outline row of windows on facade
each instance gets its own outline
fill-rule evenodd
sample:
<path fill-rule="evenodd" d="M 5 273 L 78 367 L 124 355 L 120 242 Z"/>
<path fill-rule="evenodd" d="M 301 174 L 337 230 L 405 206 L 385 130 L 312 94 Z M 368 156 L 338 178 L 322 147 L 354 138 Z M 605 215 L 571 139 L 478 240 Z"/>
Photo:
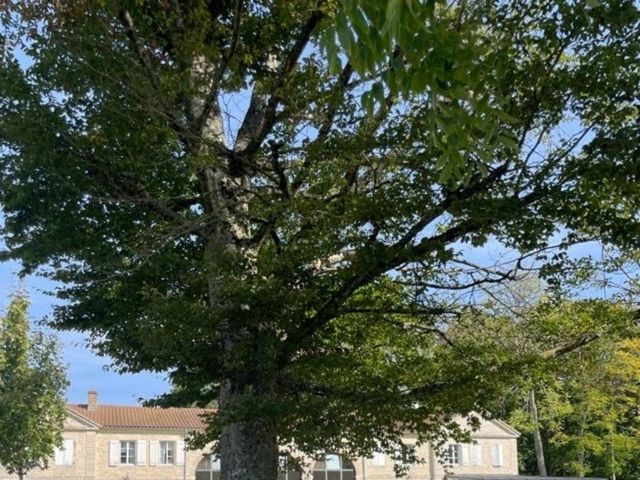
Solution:
<path fill-rule="evenodd" d="M 126 440 L 122 441 L 110 440 L 109 459 L 109 465 L 147 465 L 147 440 Z M 149 441 L 149 465 L 184 465 L 184 441 Z M 444 455 L 448 465 L 470 465 L 474 466 L 483 464 L 482 451 L 482 445 L 476 444 L 450 444 Z M 56 449 L 54 457 L 54 464 L 60 466 L 73 464 L 74 452 L 74 441 L 70 439 L 65 439 L 61 448 Z M 342 471 L 345 461 L 338 455 L 326 455 L 324 462 L 316 462 L 316 467 L 320 467 L 327 472 Z M 501 468 L 504 464 L 503 446 L 495 443 L 491 448 L 492 466 Z M 206 458 L 197 466 L 202 471 L 219 472 L 219 460 Z M 374 452 L 371 460 L 374 466 L 386 466 L 386 456 L 384 452 Z M 286 456 L 280 466 L 283 467 L 286 463 Z M 281 468 L 281 471 L 286 472 L 287 468 Z"/>
<path fill-rule="evenodd" d="M 109 446 L 109 465 L 146 465 L 148 460 L 148 465 L 184 465 L 184 441 L 159 441 L 133 440 L 111 440 Z M 71 439 L 65 439 L 61 448 L 56 449 L 54 455 L 54 464 L 58 466 L 73 465 L 74 453 L 74 441 Z M 149 446 L 148 457 L 147 456 L 147 442 Z"/>

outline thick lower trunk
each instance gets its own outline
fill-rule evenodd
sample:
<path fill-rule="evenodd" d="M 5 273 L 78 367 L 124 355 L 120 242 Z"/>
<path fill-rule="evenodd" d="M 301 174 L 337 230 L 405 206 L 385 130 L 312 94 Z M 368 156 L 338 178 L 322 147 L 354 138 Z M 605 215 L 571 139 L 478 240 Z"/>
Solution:
<path fill-rule="evenodd" d="M 529 396 L 529 406 L 531 418 L 533 426 L 533 433 L 534 447 L 538 471 L 539 476 L 547 476 L 547 471 L 545 461 L 543 445 L 539 424 L 538 414 L 534 389 L 531 389 Z"/>
<path fill-rule="evenodd" d="M 278 451 L 277 436 L 272 422 L 257 419 L 245 422 L 235 422 L 224 426 L 220 440 L 221 474 L 222 480 L 273 480 L 277 479 L 278 459 Z M 233 408 L 234 402 L 238 400 L 238 390 L 232 386 L 231 382 L 227 381 L 223 385 L 220 392 L 220 406 L 223 410 Z"/>

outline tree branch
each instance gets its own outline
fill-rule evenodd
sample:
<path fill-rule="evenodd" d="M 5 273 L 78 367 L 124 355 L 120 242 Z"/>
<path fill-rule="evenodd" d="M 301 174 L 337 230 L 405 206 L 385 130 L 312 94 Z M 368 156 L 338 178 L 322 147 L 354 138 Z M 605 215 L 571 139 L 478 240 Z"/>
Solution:
<path fill-rule="evenodd" d="M 154 88 L 157 88 L 159 84 L 152 65 L 148 57 L 143 50 L 137 31 L 130 13 L 120 4 L 118 11 L 118 17 L 124 28 L 127 36 L 139 62 L 145 71 L 145 73 Z"/>
<path fill-rule="evenodd" d="M 466 234 L 492 225 L 499 221 L 499 217 L 491 218 L 486 217 L 479 220 L 470 220 L 460 223 L 437 235 L 425 238 L 415 245 L 407 246 L 410 240 L 404 238 L 395 244 L 389 246 L 376 242 L 366 249 L 360 250 L 352 262 L 352 273 L 339 289 L 333 292 L 322 307 L 318 309 L 314 315 L 302 323 L 297 332 L 291 334 L 283 346 L 279 360 L 284 364 L 297 349 L 299 345 L 337 315 L 341 306 L 354 292 L 380 275 L 404 263 L 420 260 L 432 252 L 441 250 L 446 246 L 458 240 Z M 539 199 L 542 193 L 536 190 L 518 199 L 522 207 Z"/>
<path fill-rule="evenodd" d="M 318 7 L 324 2 L 320 1 L 316 9 L 302 27 L 289 53 L 278 72 L 276 82 L 266 103 L 255 84 L 249 109 L 241 127 L 236 142 L 236 152 L 248 157 L 257 151 L 275 123 L 277 108 L 281 100 L 281 91 L 295 67 L 314 30 L 324 15 L 323 11 Z"/>
<path fill-rule="evenodd" d="M 243 0 L 236 0 L 232 30 L 232 38 L 228 50 L 223 54 L 221 63 L 216 70 L 215 75 L 211 83 L 211 86 L 203 104 L 201 112 L 196 121 L 196 131 L 198 135 L 202 135 L 202 131 L 210 115 L 217 106 L 220 84 L 234 55 L 238 45 L 241 20 L 243 9 Z"/>

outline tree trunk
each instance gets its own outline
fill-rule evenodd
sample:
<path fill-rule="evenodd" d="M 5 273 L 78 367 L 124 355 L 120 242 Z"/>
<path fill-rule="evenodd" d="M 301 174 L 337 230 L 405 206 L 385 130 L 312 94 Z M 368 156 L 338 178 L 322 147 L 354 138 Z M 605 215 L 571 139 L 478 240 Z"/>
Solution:
<path fill-rule="evenodd" d="M 611 479 L 613 480 L 617 480 L 616 477 L 616 467 L 615 450 L 613 442 L 613 437 L 612 435 L 611 442 L 611 470 L 612 474 Z"/>
<path fill-rule="evenodd" d="M 547 471 L 545 462 L 544 453 L 539 423 L 537 407 L 535 397 L 535 392 L 532 387 L 529 394 L 529 406 L 531 418 L 533 425 L 533 432 L 534 446 L 538 470 L 538 474 L 541 476 L 547 476 Z"/>
<path fill-rule="evenodd" d="M 278 451 L 277 436 L 272 422 L 258 419 L 253 421 L 232 423 L 223 427 L 220 440 L 221 460 L 221 480 L 273 480 L 277 479 L 278 459 Z M 241 391 L 233 385 L 231 381 L 226 381 L 220 389 L 220 406 L 223 411 L 228 409 L 237 401 Z"/>
<path fill-rule="evenodd" d="M 252 347 L 254 332 L 244 319 L 223 313 L 218 328 L 223 364 L 220 381 L 219 408 L 222 419 L 220 443 L 221 480 L 275 480 L 277 476 L 279 451 L 275 423 L 271 418 L 234 419 L 235 412 L 246 409 L 243 402 L 259 399 L 274 394 L 268 379 L 274 377 L 264 374 L 260 349 Z M 195 138 L 201 137 L 205 142 L 196 141 L 194 149 L 198 157 L 215 159 L 200 171 L 200 186 L 205 214 L 209 217 L 205 261 L 207 266 L 209 303 L 212 308 L 224 312 L 230 308 L 233 312 L 238 305 L 225 305 L 226 287 L 225 271 L 229 265 L 236 265 L 243 269 L 235 274 L 248 276 L 254 273 L 256 252 L 247 243 L 251 236 L 249 214 L 249 204 L 252 195 L 251 170 L 253 159 L 216 152 L 209 147 L 216 144 L 225 150 L 225 137 L 220 109 L 216 101 L 200 132 L 196 132 Z M 194 96 L 192 104 L 192 118 L 201 118 L 212 85 L 201 80 L 220 66 L 208 64 L 204 58 L 195 58 L 193 67 L 194 83 L 199 94 Z M 259 124 L 260 111 L 250 109 L 235 142 L 242 142 L 255 126 L 248 119 L 254 115 Z M 238 152 L 238 144 L 232 151 Z"/>
<path fill-rule="evenodd" d="M 583 409 L 580 426 L 579 433 L 578 435 L 580 440 L 580 448 L 578 452 L 578 462 L 580 469 L 578 473 L 580 478 L 584 478 L 585 472 L 585 456 L 584 437 L 585 433 L 587 416 L 586 409 Z"/>

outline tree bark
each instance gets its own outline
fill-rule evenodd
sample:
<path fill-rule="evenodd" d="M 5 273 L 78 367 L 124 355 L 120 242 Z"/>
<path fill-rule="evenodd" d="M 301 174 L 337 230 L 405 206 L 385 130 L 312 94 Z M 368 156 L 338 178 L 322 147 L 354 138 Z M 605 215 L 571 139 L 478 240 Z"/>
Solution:
<path fill-rule="evenodd" d="M 538 414 L 534 389 L 532 388 L 529 394 L 529 406 L 531 418 L 533 425 L 533 432 L 534 446 L 538 471 L 539 476 L 547 476 L 547 472 L 544 455 L 544 452 L 539 424 Z"/>
<path fill-rule="evenodd" d="M 221 462 L 221 479 L 226 480 L 273 480 L 277 478 L 278 460 L 278 452 L 277 435 L 272 422 L 258 419 L 248 422 L 235 422 L 223 426 L 220 440 Z M 221 387 L 220 393 L 221 407 L 223 411 L 232 407 L 242 393 L 238 385 L 234 385 L 231 381 L 225 381 Z"/>

